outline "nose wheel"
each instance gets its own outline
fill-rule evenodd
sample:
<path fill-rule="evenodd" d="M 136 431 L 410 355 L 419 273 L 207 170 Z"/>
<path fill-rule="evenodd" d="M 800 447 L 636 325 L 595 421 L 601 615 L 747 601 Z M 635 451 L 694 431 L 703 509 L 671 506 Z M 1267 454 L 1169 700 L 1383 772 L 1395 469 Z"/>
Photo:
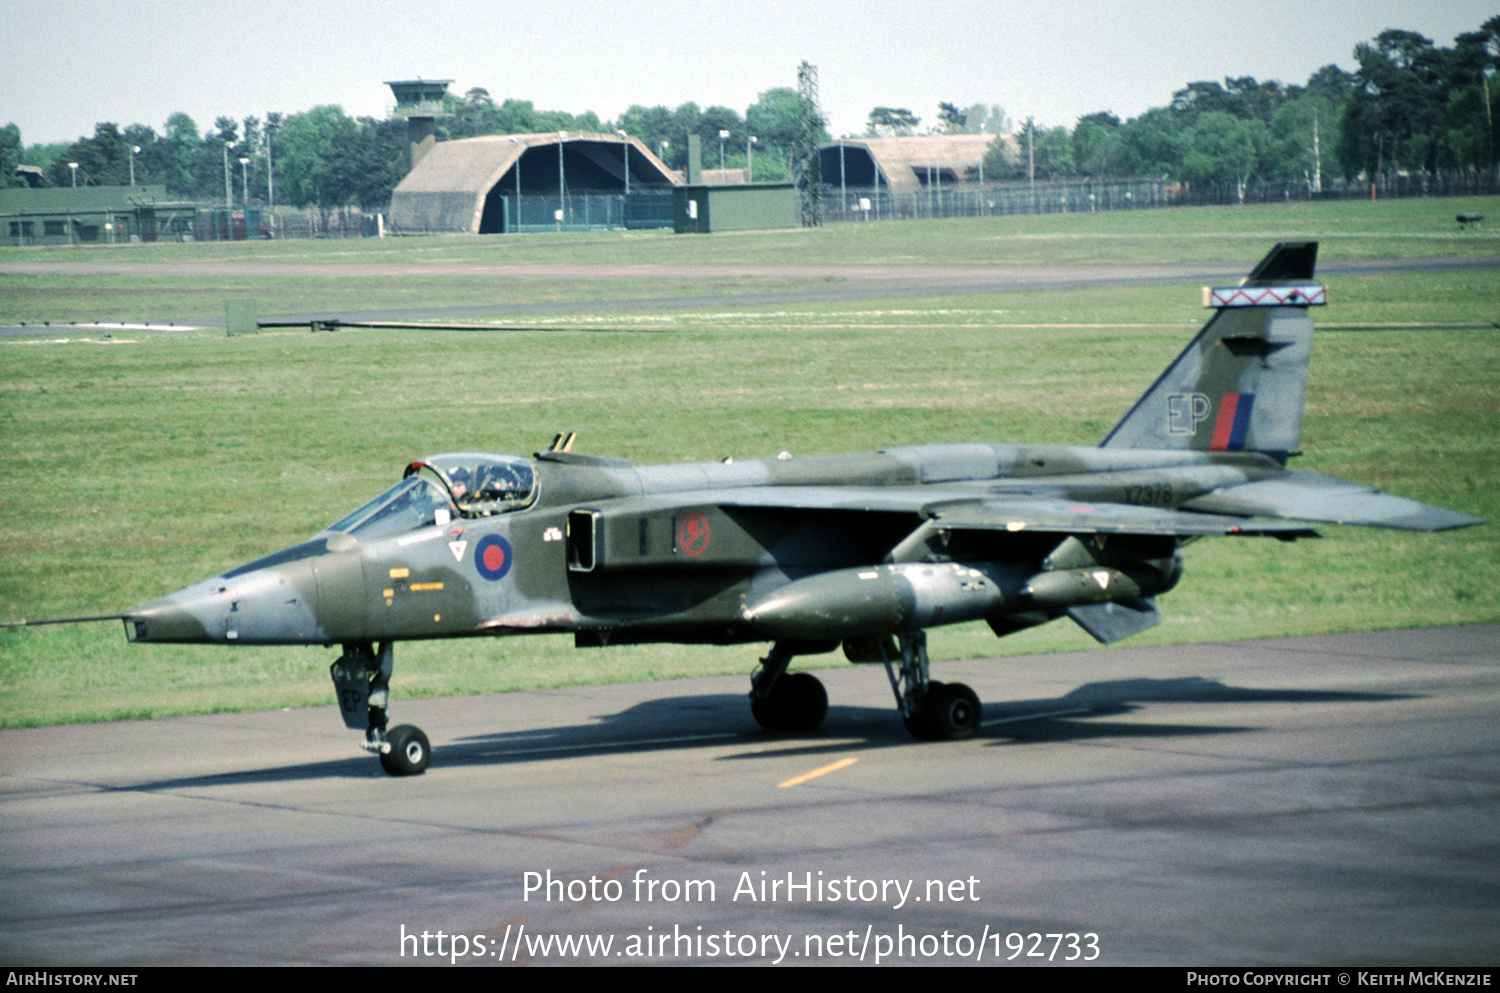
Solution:
<path fill-rule="evenodd" d="M 400 725 L 386 732 L 386 744 L 390 747 L 379 755 L 384 771 L 393 776 L 406 776 L 419 775 L 427 768 L 431 754 L 430 742 L 424 732 L 412 725 Z"/>

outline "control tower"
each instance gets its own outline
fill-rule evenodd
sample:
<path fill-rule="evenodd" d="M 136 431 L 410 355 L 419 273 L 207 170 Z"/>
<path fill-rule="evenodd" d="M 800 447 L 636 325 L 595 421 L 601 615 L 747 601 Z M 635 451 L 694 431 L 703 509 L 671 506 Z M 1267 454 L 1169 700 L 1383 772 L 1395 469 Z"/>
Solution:
<path fill-rule="evenodd" d="M 444 102 L 448 86 L 454 80 L 386 81 L 396 100 L 393 116 L 407 118 L 411 164 L 413 168 L 435 143 L 435 118 L 449 115 Z"/>

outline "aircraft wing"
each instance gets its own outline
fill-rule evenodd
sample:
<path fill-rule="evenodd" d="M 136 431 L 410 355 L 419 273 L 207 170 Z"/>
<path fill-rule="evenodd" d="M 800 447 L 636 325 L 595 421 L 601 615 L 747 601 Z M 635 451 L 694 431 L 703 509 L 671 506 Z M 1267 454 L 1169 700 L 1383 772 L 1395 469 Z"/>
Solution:
<path fill-rule="evenodd" d="M 1315 522 L 1391 528 L 1418 531 L 1436 531 L 1484 524 L 1482 519 L 1381 492 L 1366 486 L 1309 471 L 1295 471 L 1276 478 L 1247 483 L 1215 491 L 1183 504 L 1190 510 L 1225 514 L 1248 515 Z"/>
<path fill-rule="evenodd" d="M 1189 537 L 1223 535 L 1268 535 L 1281 538 L 1314 537 L 1317 533 L 1311 528 L 1259 521 L 1214 512 L 1200 513 L 1114 503 L 1049 499 L 997 500 L 992 499 L 929 506 L 929 513 L 940 526 L 981 530 L 1036 531 L 1076 534 L 1127 534 Z"/>
<path fill-rule="evenodd" d="M 938 526 L 970 530 L 1178 536 L 1257 535 L 1286 539 L 1317 536 L 1313 528 L 1284 521 L 1387 527 L 1425 532 L 1478 525 L 1484 520 L 1313 472 L 1296 471 L 1271 479 L 1230 486 L 1187 502 L 1178 509 L 1070 499 L 1043 492 L 998 496 L 962 487 L 773 486 L 718 489 L 636 498 L 631 505 L 635 510 L 698 503 L 726 507 L 795 509 L 909 514 L 934 521 Z"/>
<path fill-rule="evenodd" d="M 1074 500 L 1037 492 L 1000 497 L 957 487 L 928 486 L 916 488 L 799 486 L 747 488 L 691 495 L 722 506 L 772 507 L 914 513 L 950 527 L 992 530 L 1194 536 L 1238 534 L 1292 538 L 1316 534 L 1312 529 L 1250 518 L 1379 527 L 1419 531 L 1437 531 L 1484 524 L 1484 520 L 1311 471 L 1292 471 L 1278 477 L 1226 487 L 1184 503 L 1177 510 L 1117 503 Z"/>
<path fill-rule="evenodd" d="M 1193 512 L 1107 502 L 1070 500 L 1047 495 L 990 496 L 958 488 L 945 492 L 945 488 L 931 486 L 914 488 L 790 486 L 751 488 L 683 494 L 689 501 L 750 508 L 771 507 L 899 513 L 908 513 L 933 520 L 938 526 L 972 530 L 1155 535 L 1186 537 L 1243 534 L 1288 538 L 1317 536 L 1313 528 L 1247 519 L 1253 511 L 1223 511 Z"/>

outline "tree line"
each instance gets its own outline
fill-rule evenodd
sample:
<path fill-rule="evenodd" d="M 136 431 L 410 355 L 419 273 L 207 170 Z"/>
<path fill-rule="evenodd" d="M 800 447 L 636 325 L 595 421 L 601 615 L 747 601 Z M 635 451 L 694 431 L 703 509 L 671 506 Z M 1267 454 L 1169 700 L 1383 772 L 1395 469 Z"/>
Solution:
<path fill-rule="evenodd" d="M 283 204 L 329 208 L 346 205 L 375 206 L 389 202 L 390 192 L 408 170 L 407 126 L 402 120 L 351 119 L 337 106 L 320 106 L 296 115 L 268 114 L 266 119 L 219 117 L 205 134 L 185 112 L 170 115 L 161 134 L 148 125 L 99 123 L 93 135 L 68 144 L 22 147 L 19 130 L 13 123 L 0 130 L 0 163 L 7 185 L 26 185 L 16 174 L 16 165 L 37 165 L 48 185 L 129 185 L 164 185 L 171 197 L 187 200 L 223 201 L 227 191 L 235 203 L 248 199 Z M 77 163 L 76 177 L 70 163 Z"/>
<path fill-rule="evenodd" d="M 19 128 L 12 124 L 0 129 L 0 168 L 6 185 L 26 185 L 15 173 L 18 163 L 38 166 L 49 186 L 130 184 L 163 184 L 173 198 L 223 200 L 227 184 L 233 201 L 252 200 L 327 210 L 342 206 L 381 209 L 409 168 L 407 125 L 403 119 L 351 118 L 338 106 L 322 105 L 301 113 L 236 119 L 220 116 L 204 134 L 186 113 L 171 114 L 160 134 L 147 125 L 96 124 L 95 134 L 69 144 L 23 147 Z M 439 141 L 497 134 L 623 131 L 639 139 L 673 169 L 686 166 L 689 134 L 701 136 L 704 168 L 753 168 L 756 181 L 780 181 L 788 176 L 788 157 L 802 122 L 801 99 L 792 88 L 768 89 L 742 116 L 732 108 L 686 103 L 676 108 L 632 106 L 615 122 L 604 122 L 595 114 L 537 110 L 530 101 L 509 99 L 497 104 L 483 88 L 445 98 L 448 115 L 436 120 Z"/>
<path fill-rule="evenodd" d="M 1326 65 L 1300 86 L 1246 77 L 1189 83 L 1165 105 L 1126 121 L 1107 111 L 1085 115 L 1071 127 L 1042 128 L 1030 117 L 1013 127 L 1000 106 L 940 104 L 936 131 L 1012 134 L 1012 141 L 994 141 L 981 169 L 986 180 L 1159 175 L 1183 183 L 1231 183 L 1241 191 L 1253 180 L 1282 180 L 1319 193 L 1324 179 L 1467 172 L 1493 175 L 1497 164 L 1491 85 L 1500 70 L 1500 15 L 1443 47 L 1412 31 L 1390 30 L 1354 48 L 1355 72 Z M 14 123 L 0 129 L 0 184 L 21 185 L 17 164 L 36 165 L 51 185 L 124 185 L 130 182 L 164 185 L 175 198 L 223 199 L 227 164 L 232 200 L 249 199 L 301 207 L 381 209 L 409 166 L 406 123 L 399 119 L 351 118 L 336 106 L 319 106 L 302 113 L 243 118 L 218 117 L 205 133 L 183 112 L 169 116 L 161 133 L 146 125 L 97 124 L 94 135 L 66 144 L 25 147 Z M 436 121 L 439 141 L 491 134 L 622 131 L 640 140 L 673 169 L 685 167 L 689 134 L 702 138 L 703 167 L 753 168 L 757 182 L 787 179 L 791 151 L 805 134 L 802 100 L 793 88 L 767 89 L 743 115 L 726 106 L 632 106 L 610 123 L 593 114 L 537 110 L 529 100 L 507 99 L 497 103 L 483 87 L 446 97 L 448 114 Z M 921 119 L 905 108 L 875 107 L 866 130 L 871 135 L 916 134 Z"/>
<path fill-rule="evenodd" d="M 1232 184 L 1242 195 L 1252 179 L 1296 184 L 1316 195 L 1327 178 L 1375 180 L 1400 175 L 1423 177 L 1469 173 L 1493 179 L 1497 163 L 1492 87 L 1500 67 L 1500 15 L 1445 48 L 1414 32 L 1390 29 L 1353 50 L 1358 69 L 1348 73 L 1331 64 L 1315 72 L 1302 87 L 1246 77 L 1191 83 L 1174 93 L 1171 103 L 1124 122 L 1109 111 L 1085 115 L 1072 128 L 1042 129 L 1029 118 L 1016 129 L 1014 147 L 996 142 L 983 164 L 986 178 L 1164 176 L 1175 182 Z"/>

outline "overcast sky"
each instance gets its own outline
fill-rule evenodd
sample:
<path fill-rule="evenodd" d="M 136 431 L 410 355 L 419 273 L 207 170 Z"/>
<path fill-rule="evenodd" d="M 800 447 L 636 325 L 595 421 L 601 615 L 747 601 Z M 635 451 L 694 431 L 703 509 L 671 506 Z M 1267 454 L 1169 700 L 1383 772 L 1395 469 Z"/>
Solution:
<path fill-rule="evenodd" d="M 1248 76 L 1299 85 L 1324 64 L 1354 70 L 1353 47 L 1390 27 L 1419 32 L 1443 47 L 1500 12 L 1498 0 L 1066 0 L 822 0 L 816 4 L 781 0 L 523 0 L 247 0 L 239 4 L 201 0 L 4 0 L 8 62 L 0 76 L 0 123 L 16 123 L 27 145 L 91 136 L 98 121 L 162 127 L 169 114 L 184 110 L 206 131 L 216 117 L 300 112 L 320 104 L 338 104 L 351 116 L 385 116 L 393 99 L 383 81 L 421 77 L 453 80 L 452 93 L 483 86 L 496 99 L 530 99 L 537 108 L 616 117 L 630 105 L 726 105 L 743 114 L 763 90 L 796 86 L 796 67 L 805 60 L 818 67 L 822 105 L 832 134 L 862 134 L 869 111 L 879 105 L 907 108 L 934 125 L 939 102 L 1000 104 L 1014 121 L 1032 114 L 1042 126 L 1072 125 L 1080 115 L 1107 109 L 1125 119 L 1161 105 L 1188 82 Z"/>

